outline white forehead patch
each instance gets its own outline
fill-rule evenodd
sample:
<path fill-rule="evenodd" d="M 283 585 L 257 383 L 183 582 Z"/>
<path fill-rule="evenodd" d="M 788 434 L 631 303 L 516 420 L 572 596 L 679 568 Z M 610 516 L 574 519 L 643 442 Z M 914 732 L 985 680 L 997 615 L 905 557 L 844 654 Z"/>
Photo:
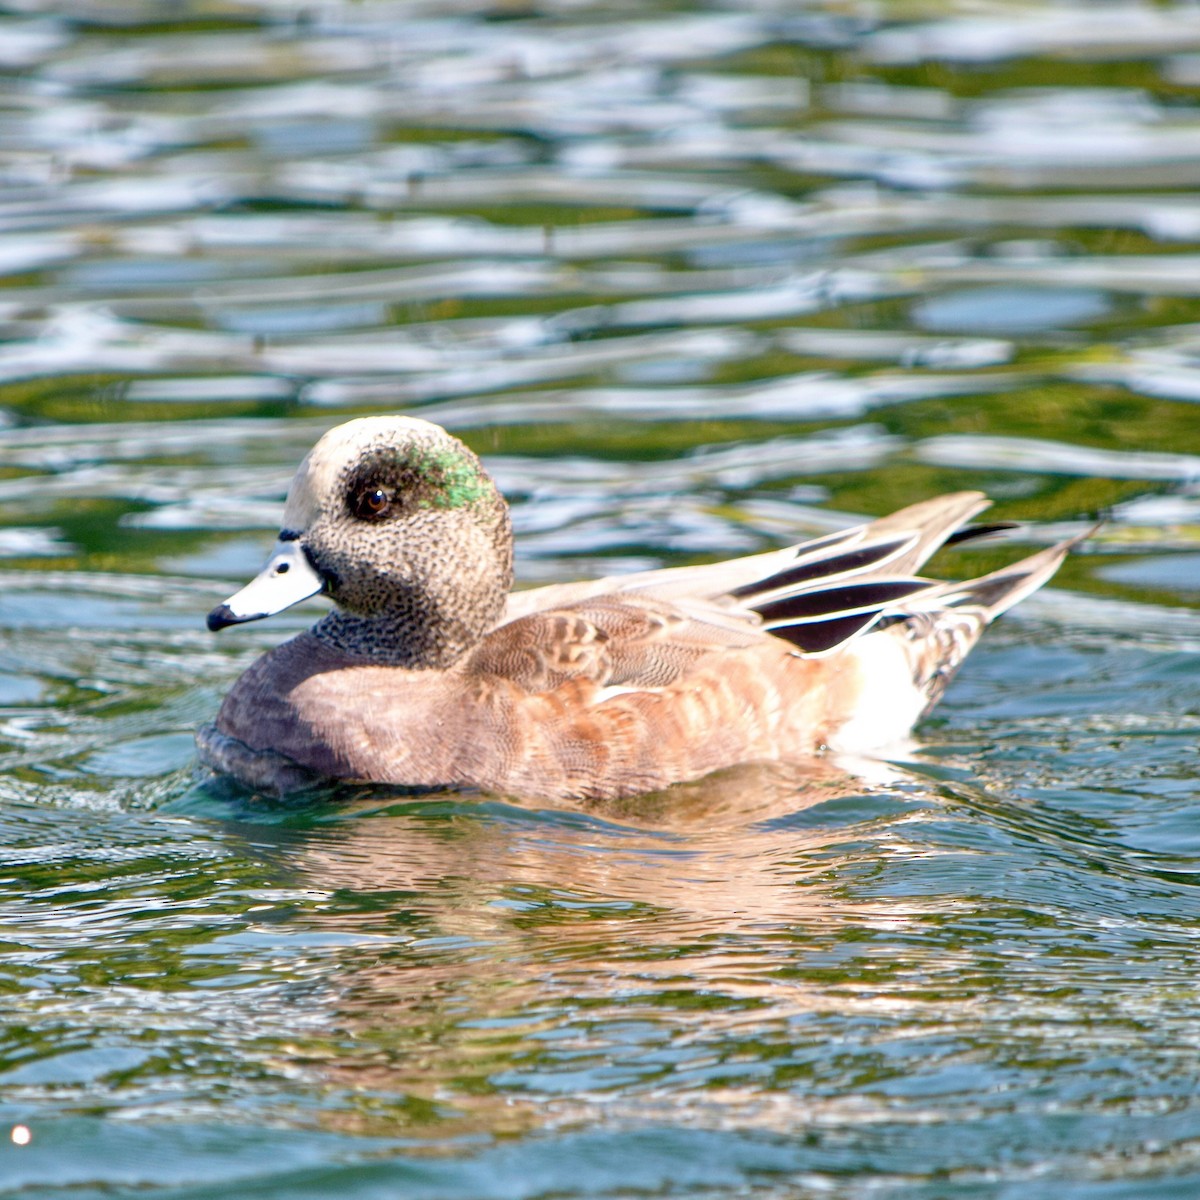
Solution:
<path fill-rule="evenodd" d="M 395 415 L 357 418 L 334 428 L 323 435 L 302 461 L 290 486 L 283 516 L 282 529 L 289 532 L 304 532 L 315 522 L 333 499 L 339 477 L 347 465 L 360 457 L 364 451 L 373 446 L 453 441 L 438 425 L 420 419 Z"/>

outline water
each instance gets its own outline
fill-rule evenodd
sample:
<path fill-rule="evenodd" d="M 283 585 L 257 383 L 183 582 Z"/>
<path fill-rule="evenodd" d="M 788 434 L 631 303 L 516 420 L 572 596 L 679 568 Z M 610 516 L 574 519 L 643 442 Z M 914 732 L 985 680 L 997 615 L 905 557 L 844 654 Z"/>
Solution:
<path fill-rule="evenodd" d="M 654 1195 L 1139 1200 L 1199 1193 L 1200 684 L 1200 11 L 1188 5 L 538 4 L 12 0 L 0 9 L 0 1103 L 0 1196 L 536 1198 Z M 984 487 L 1023 529 L 945 560 L 951 571 L 983 571 L 1108 512 L 1103 533 L 983 642 L 904 762 L 746 769 L 609 808 L 575 811 L 489 798 L 346 789 L 292 806 L 257 802 L 198 775 L 190 738 L 243 667 L 319 609 L 211 636 L 202 617 L 261 565 L 293 466 L 320 432 L 350 415 L 398 409 L 440 420 L 480 451 L 513 501 L 522 580 L 540 582 L 748 553 L 950 489 Z"/>

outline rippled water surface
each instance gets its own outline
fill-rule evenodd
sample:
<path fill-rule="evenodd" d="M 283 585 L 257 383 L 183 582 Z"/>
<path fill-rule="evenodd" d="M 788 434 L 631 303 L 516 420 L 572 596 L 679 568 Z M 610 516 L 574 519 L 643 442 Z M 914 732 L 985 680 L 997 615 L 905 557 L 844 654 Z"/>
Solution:
<path fill-rule="evenodd" d="M 5 0 L 0 23 L 0 1196 L 535 1198 L 712 1195 L 1136 1200 L 1200 1195 L 1200 9 L 1188 4 L 593 3 L 586 1 Z M 573 811 L 480 797 L 348 789 L 287 806 L 253 799 L 198 775 L 191 734 L 255 655 L 313 619 L 317 605 L 213 637 L 202 618 L 264 559 L 293 466 L 320 432 L 350 415 L 400 410 L 442 421 L 481 452 L 513 502 L 526 583 L 697 561 L 771 547 L 952 488 L 985 488 L 1019 531 L 941 559 L 947 570 L 979 572 L 1109 514 L 1101 534 L 1040 594 L 989 633 L 904 762 L 751 768 L 609 808 Z"/>

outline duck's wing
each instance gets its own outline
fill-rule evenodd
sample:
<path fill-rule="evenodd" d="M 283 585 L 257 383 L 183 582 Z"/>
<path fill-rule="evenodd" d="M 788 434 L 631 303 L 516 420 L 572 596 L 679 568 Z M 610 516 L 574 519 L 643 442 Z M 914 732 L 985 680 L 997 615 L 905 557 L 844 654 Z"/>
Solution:
<path fill-rule="evenodd" d="M 769 635 L 789 644 L 793 652 L 812 657 L 835 653 L 877 628 L 903 638 L 914 681 L 932 705 L 986 625 L 1050 578 L 1081 535 L 979 579 L 958 583 L 936 582 L 913 573 L 943 544 L 968 540 L 1004 526 L 966 524 L 989 503 L 981 493 L 965 491 L 922 502 L 870 523 L 785 549 L 715 564 L 651 572 L 529 592 L 526 611 L 490 634 L 473 658 L 475 669 L 503 675 L 536 692 L 570 679 L 586 678 L 602 686 L 657 687 L 675 681 L 709 653 L 754 645 Z"/>
<path fill-rule="evenodd" d="M 797 547 L 795 557 L 770 576 L 733 588 L 729 596 L 757 613 L 767 631 L 791 643 L 806 655 L 829 654 L 880 623 L 946 607 L 952 594 L 964 605 L 968 596 L 982 596 L 970 589 L 984 587 L 983 579 L 964 584 L 947 584 L 911 574 L 944 544 L 965 542 L 1012 526 L 1008 523 L 969 525 L 965 523 L 989 503 L 980 493 L 958 493 L 923 502 L 849 532 L 855 536 L 845 544 Z M 997 615 L 1046 580 L 1066 552 L 1064 547 L 1054 564 L 1038 581 L 1018 589 L 1017 580 L 1027 580 L 1020 564 L 996 575 L 988 593 L 998 598 L 1007 590 L 1016 590 L 1000 607 L 975 606 L 983 616 L 980 630 Z"/>
<path fill-rule="evenodd" d="M 572 680 L 586 680 L 603 688 L 660 688 L 675 682 L 707 655 L 761 643 L 765 636 L 759 617 L 751 611 L 733 613 L 711 606 L 679 605 L 648 596 L 608 594 L 578 601 L 573 605 L 530 613 L 492 631 L 469 658 L 468 673 L 501 677 L 529 692 L 545 692 Z"/>
<path fill-rule="evenodd" d="M 959 492 L 914 504 L 877 520 L 777 550 L 714 563 L 657 570 L 549 586 L 512 593 L 503 621 L 511 621 L 534 612 L 569 606 L 594 596 L 609 594 L 641 594 L 665 600 L 703 600 L 735 607 L 744 596 L 794 587 L 826 577 L 884 571 L 895 576 L 909 576 L 945 542 L 972 531 L 960 528 L 991 503 L 980 492 Z"/>
<path fill-rule="evenodd" d="M 835 580 L 889 575 L 895 577 L 910 576 L 958 531 L 966 534 L 965 523 L 991 504 L 981 492 L 952 493 L 914 504 L 877 520 L 779 550 L 718 563 L 652 572 L 643 584 L 634 577 L 624 577 L 621 591 L 646 591 L 660 597 L 691 595 L 717 599 L 726 596 L 744 602 L 747 598 L 796 592 L 810 585 L 827 585 Z"/>
<path fill-rule="evenodd" d="M 808 656 L 838 651 L 849 641 L 880 626 L 904 621 L 908 636 L 930 665 L 913 664 L 918 679 L 934 671 L 945 678 L 930 700 L 930 705 L 989 623 L 1044 584 L 1055 573 L 1069 551 L 1094 532 L 1093 528 L 986 576 L 962 582 L 936 581 L 909 574 L 943 544 L 963 542 L 1008 527 L 1006 523 L 975 526 L 963 524 L 987 502 L 979 493 L 962 493 L 919 504 L 852 532 L 862 534 L 852 544 L 814 550 L 799 546 L 797 556 L 773 575 L 734 588 L 729 596 L 759 615 L 764 630 L 791 643 Z M 942 644 L 950 636 L 954 646 Z"/>
<path fill-rule="evenodd" d="M 513 596 L 509 618 L 580 606 L 600 596 L 623 599 L 632 612 L 645 605 L 672 605 L 678 615 L 690 617 L 704 631 L 718 626 L 750 637 L 751 626 L 784 639 L 805 654 L 827 653 L 870 628 L 903 603 L 909 604 L 940 586 L 912 573 L 946 541 L 971 536 L 974 530 L 962 526 L 989 504 L 986 498 L 976 491 L 950 494 L 908 507 L 881 519 L 777 551 L 712 564 L 664 570 L 548 588 Z"/>

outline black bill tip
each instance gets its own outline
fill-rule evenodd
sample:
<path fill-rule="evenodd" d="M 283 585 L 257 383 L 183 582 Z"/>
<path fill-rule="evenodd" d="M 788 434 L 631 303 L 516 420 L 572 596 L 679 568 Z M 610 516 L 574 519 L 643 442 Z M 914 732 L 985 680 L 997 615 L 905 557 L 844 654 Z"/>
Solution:
<path fill-rule="evenodd" d="M 259 619 L 268 614 L 237 615 L 226 603 L 222 603 L 213 609 L 206 618 L 207 629 L 214 632 L 229 626 Z"/>

